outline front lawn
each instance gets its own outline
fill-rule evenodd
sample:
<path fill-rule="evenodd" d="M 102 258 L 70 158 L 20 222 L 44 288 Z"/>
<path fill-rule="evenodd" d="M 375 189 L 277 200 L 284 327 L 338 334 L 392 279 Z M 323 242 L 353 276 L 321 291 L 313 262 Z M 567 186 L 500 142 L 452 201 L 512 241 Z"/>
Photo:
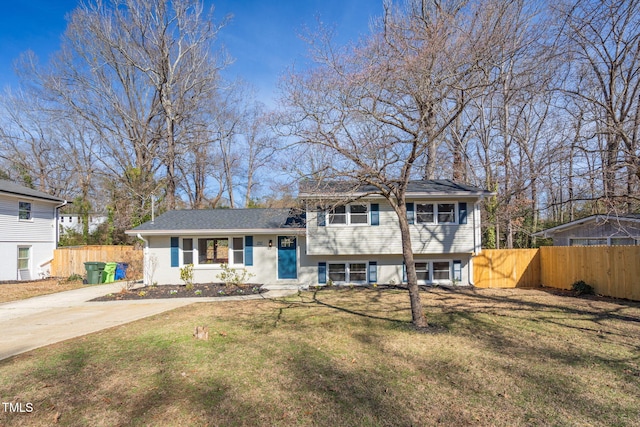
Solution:
<path fill-rule="evenodd" d="M 104 426 L 127 425 L 181 426 L 272 425 L 374 426 L 391 425 L 471 425 L 516 426 L 550 425 L 633 426 L 640 420 L 640 303 L 564 297 L 533 290 L 449 290 L 437 288 L 422 293 L 431 326 L 427 332 L 416 332 L 409 323 L 408 297 L 404 291 L 365 289 L 326 289 L 280 300 L 233 301 L 198 304 L 0 361 L 0 400 L 32 405 L 34 411 L 21 413 L 0 412 L 0 425 L 48 426 L 52 424 Z M 209 341 L 195 340 L 191 335 L 197 325 L 209 326 Z"/>
<path fill-rule="evenodd" d="M 79 288 L 83 286 L 82 280 L 70 280 L 63 278 L 51 278 L 43 280 L 7 282 L 0 283 L 0 303 L 20 300 L 37 296 L 60 292 Z"/>

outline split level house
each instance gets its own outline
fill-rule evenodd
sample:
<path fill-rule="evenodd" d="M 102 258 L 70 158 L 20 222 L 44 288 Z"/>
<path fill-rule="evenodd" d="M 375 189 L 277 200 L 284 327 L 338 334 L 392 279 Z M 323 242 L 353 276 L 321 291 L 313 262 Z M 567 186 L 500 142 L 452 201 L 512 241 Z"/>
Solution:
<path fill-rule="evenodd" d="M 58 209 L 68 203 L 64 200 L 50 195 L 15 183 L 7 180 L 0 180 L 0 281 L 30 280 L 48 276 L 49 268 L 57 243 L 58 234 L 57 221 Z"/>
<path fill-rule="evenodd" d="M 406 281 L 398 217 L 386 199 L 372 186 L 327 185 L 321 188 L 309 186 L 300 190 L 299 196 L 304 209 L 231 209 L 170 211 L 127 232 L 145 241 L 145 281 L 161 284 L 180 284 L 180 267 L 193 263 L 194 283 L 216 282 L 224 264 L 237 269 L 243 268 L 253 275 L 251 282 L 263 284 L 295 284 L 305 286 L 332 284 L 370 284 L 375 283 L 400 284 Z M 481 199 L 492 194 L 486 190 L 445 180 L 411 181 L 406 198 L 406 207 L 418 277 L 421 284 L 473 284 L 473 256 L 481 251 L 480 213 L 479 204 Z"/>

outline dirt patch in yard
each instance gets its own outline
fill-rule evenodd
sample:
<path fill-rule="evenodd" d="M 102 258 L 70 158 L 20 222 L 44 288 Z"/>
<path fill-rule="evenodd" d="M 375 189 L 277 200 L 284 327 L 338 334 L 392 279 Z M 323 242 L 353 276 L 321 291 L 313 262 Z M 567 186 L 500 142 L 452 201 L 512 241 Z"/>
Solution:
<path fill-rule="evenodd" d="M 63 291 L 75 289 L 83 287 L 82 280 L 69 281 L 65 279 L 50 278 L 41 280 L 33 281 L 0 282 L 0 303 L 9 302 Z"/>
<path fill-rule="evenodd" d="M 173 285 L 147 286 L 130 290 L 124 289 L 119 292 L 110 294 L 93 299 L 92 301 L 136 300 L 143 299 L 184 298 L 211 297 L 217 297 L 238 296 L 255 294 L 259 294 L 266 291 L 259 285 L 227 285 L 220 283 L 208 283 L 206 284 L 194 284 L 193 289 L 189 289 L 184 285 Z"/>

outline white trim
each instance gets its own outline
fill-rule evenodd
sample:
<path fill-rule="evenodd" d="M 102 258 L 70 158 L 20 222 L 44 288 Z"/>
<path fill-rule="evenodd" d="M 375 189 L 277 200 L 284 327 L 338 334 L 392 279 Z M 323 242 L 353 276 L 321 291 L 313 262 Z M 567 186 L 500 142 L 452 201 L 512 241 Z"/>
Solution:
<path fill-rule="evenodd" d="M 203 238 L 212 235 L 224 235 L 228 236 L 251 235 L 257 235 L 262 234 L 267 235 L 271 234 L 272 235 L 288 231 L 287 235 L 302 235 L 306 232 L 306 228 L 293 228 L 289 229 L 276 228 L 272 229 L 208 229 L 186 230 L 182 229 L 168 230 L 126 230 L 124 234 L 131 235 L 160 236 L 180 236 L 196 238 Z"/>

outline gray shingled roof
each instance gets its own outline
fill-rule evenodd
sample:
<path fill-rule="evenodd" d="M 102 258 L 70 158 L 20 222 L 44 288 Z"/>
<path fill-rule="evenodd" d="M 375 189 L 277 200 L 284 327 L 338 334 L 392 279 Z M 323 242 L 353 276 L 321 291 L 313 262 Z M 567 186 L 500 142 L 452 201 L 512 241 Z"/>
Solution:
<path fill-rule="evenodd" d="M 490 191 L 477 187 L 448 180 L 415 180 L 409 182 L 407 189 L 407 195 L 417 194 L 448 195 L 462 195 L 467 194 L 481 196 L 488 196 L 492 194 Z M 307 181 L 302 184 L 300 190 L 300 198 L 319 196 L 345 194 L 352 195 L 380 193 L 374 185 L 366 185 L 341 181 L 326 182 L 320 183 L 313 181 Z"/>
<path fill-rule="evenodd" d="M 65 200 L 60 198 L 49 195 L 49 194 L 26 187 L 7 180 L 0 180 L 0 192 L 12 194 L 20 196 L 25 196 L 47 200 L 57 202 L 64 202 Z"/>
<path fill-rule="evenodd" d="M 167 212 L 157 217 L 153 223 L 149 221 L 129 231 L 129 235 L 146 231 L 184 231 L 207 230 L 240 230 L 275 229 L 303 227 L 301 217 L 290 209 L 215 209 L 211 210 L 176 210 Z"/>

